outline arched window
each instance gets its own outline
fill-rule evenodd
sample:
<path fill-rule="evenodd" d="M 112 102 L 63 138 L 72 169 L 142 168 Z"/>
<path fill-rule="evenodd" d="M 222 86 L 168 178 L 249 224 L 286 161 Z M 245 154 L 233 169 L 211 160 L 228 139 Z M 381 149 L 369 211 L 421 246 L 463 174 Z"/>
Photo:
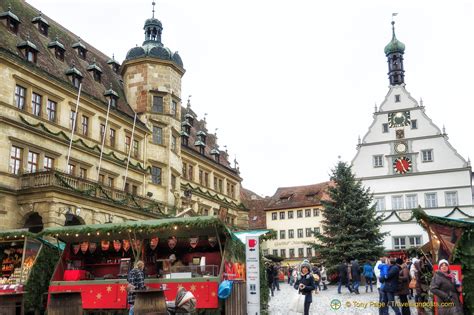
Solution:
<path fill-rule="evenodd" d="M 34 213 L 29 214 L 25 221 L 24 225 L 23 227 L 28 229 L 30 231 L 28 232 L 37 233 L 43 230 L 44 226 L 43 224 L 42 217 L 36 212 L 32 212 Z"/>

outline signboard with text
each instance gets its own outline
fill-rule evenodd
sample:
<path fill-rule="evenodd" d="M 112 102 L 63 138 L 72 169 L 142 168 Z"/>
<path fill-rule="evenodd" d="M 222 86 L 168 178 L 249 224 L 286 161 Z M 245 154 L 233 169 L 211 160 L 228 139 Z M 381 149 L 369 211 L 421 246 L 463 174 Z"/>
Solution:
<path fill-rule="evenodd" d="M 260 274 L 259 267 L 260 263 L 259 260 L 259 236 L 247 236 L 245 241 L 246 247 L 246 273 L 247 295 L 247 315 L 260 315 Z"/>

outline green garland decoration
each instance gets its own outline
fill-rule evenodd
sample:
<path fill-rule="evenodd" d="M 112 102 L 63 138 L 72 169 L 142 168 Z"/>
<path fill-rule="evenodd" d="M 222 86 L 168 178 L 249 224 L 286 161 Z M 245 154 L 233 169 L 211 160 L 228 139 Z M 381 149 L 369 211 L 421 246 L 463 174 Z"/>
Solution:
<path fill-rule="evenodd" d="M 200 187 L 193 187 L 190 183 L 186 183 L 181 185 L 182 190 L 190 189 L 192 192 L 203 197 L 205 197 L 213 199 L 217 201 L 225 204 L 228 206 L 239 209 L 243 210 L 247 210 L 243 204 L 242 203 L 238 204 L 232 201 L 228 201 L 225 197 L 220 197 L 217 193 L 213 195 L 210 191 L 201 189 Z"/>
<path fill-rule="evenodd" d="M 39 309 L 43 313 L 44 311 L 43 303 L 44 294 L 48 292 L 49 284 L 51 278 L 55 267 L 61 255 L 61 253 L 59 249 L 43 242 L 43 246 L 39 255 L 32 269 L 25 287 L 25 293 L 24 301 L 25 313 L 33 313 L 34 311 Z"/>
<path fill-rule="evenodd" d="M 414 219 L 418 219 L 419 216 L 420 218 L 420 214 L 419 210 L 424 211 L 420 209 L 422 208 L 418 208 L 416 209 L 412 209 L 412 212 L 411 217 L 405 220 L 400 217 L 396 210 L 392 211 L 389 215 L 383 218 L 382 221 L 385 221 L 394 216 L 401 222 L 408 222 L 413 220 Z M 471 219 L 474 219 L 474 216 L 472 216 L 466 213 L 456 206 L 453 210 L 446 215 L 438 218 L 447 218 L 451 217 L 454 213 L 458 212 Z M 442 221 L 445 222 L 447 221 Z"/>
<path fill-rule="evenodd" d="M 55 178 L 57 178 L 62 186 L 75 192 L 85 196 L 97 197 L 97 190 L 105 197 L 105 199 L 115 204 L 123 206 L 127 206 L 141 211 L 150 213 L 158 211 L 158 213 L 162 218 L 170 217 L 169 215 L 164 213 L 162 209 L 163 204 L 153 200 L 149 200 L 150 205 L 145 207 L 139 204 L 135 196 L 127 193 L 125 198 L 121 199 L 115 199 L 110 196 L 107 192 L 100 184 L 96 183 L 92 184 L 93 187 L 84 190 L 78 189 L 69 184 L 57 170 L 54 174 Z M 132 204 L 129 202 L 132 201 Z"/>
<path fill-rule="evenodd" d="M 71 138 L 63 131 L 53 132 L 41 122 L 36 123 L 36 124 L 28 122 L 21 114 L 20 119 L 27 125 L 34 128 L 38 128 L 38 127 L 48 134 L 58 137 L 62 137 L 65 140 L 69 142 Z M 72 141 L 75 145 L 79 144 L 90 151 L 100 154 L 100 146 L 96 144 L 97 145 L 90 146 L 86 143 L 80 138 Z M 113 159 L 125 166 L 128 159 L 127 157 L 123 158 L 123 159 L 117 156 L 113 150 L 109 152 L 104 152 L 103 155 Z M 146 172 L 151 174 L 151 166 L 144 167 L 138 162 L 134 165 L 132 161 L 128 164 L 133 168 L 140 171 Z"/>
<path fill-rule="evenodd" d="M 217 227 L 218 231 L 229 235 L 231 234 L 221 220 L 211 217 L 190 217 L 186 218 L 172 218 L 158 219 L 139 221 L 129 221 L 121 223 L 100 224 L 84 225 L 73 226 L 53 227 L 47 228 L 36 235 L 40 237 L 47 236 L 53 236 L 69 234 L 83 234 L 99 232 L 102 234 L 107 233 L 115 233 L 141 230 L 141 233 L 153 233 L 165 230 L 171 230 L 175 227 L 183 227 L 208 229 L 213 227 Z"/>
<path fill-rule="evenodd" d="M 0 239 L 18 239 L 28 237 L 32 237 L 35 235 L 27 230 L 29 229 L 16 229 L 14 230 L 6 230 L 0 231 Z"/>

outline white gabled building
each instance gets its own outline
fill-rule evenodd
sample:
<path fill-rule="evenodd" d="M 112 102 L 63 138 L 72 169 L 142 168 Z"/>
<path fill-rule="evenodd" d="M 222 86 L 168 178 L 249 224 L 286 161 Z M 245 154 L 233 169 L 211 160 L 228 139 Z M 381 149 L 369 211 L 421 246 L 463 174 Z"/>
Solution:
<path fill-rule="evenodd" d="M 367 133 L 359 142 L 356 154 L 352 162 L 353 168 L 357 178 L 374 193 L 374 200 L 378 211 L 384 214 L 385 220 L 381 231 L 391 233 L 385 238 L 384 247 L 389 250 L 403 249 L 408 247 L 422 245 L 428 241 L 428 235 L 416 222 L 412 217 L 411 209 L 421 206 L 429 215 L 454 218 L 473 219 L 473 197 L 471 181 L 472 175 L 470 161 L 465 160 L 451 145 L 444 130 L 436 126 L 426 114 L 422 101 L 418 102 L 405 89 L 403 64 L 404 44 L 397 40 L 393 26 L 393 38 L 385 48 L 389 69 L 388 73 L 390 82 L 389 91 L 380 107 L 375 109 L 374 120 Z"/>

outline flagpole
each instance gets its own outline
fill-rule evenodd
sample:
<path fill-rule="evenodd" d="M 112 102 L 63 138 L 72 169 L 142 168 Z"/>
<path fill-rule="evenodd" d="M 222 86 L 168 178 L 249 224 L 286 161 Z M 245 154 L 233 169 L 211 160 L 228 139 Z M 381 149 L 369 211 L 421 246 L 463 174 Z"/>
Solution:
<path fill-rule="evenodd" d="M 76 104 L 75 111 L 72 128 L 71 133 L 70 141 L 68 151 L 66 165 L 67 172 L 69 173 L 69 163 L 72 146 L 74 133 L 75 132 L 76 124 L 78 116 L 78 112 L 80 97 L 82 87 L 82 83 L 80 83 L 78 93 Z"/>
<path fill-rule="evenodd" d="M 126 181 L 128 173 L 128 171 L 130 160 L 132 148 L 133 146 L 134 134 L 136 123 L 137 113 L 135 112 L 133 125 L 132 129 L 132 133 L 130 142 L 128 155 L 126 167 L 124 181 L 123 186 L 123 190 L 125 190 Z"/>
<path fill-rule="evenodd" d="M 105 141 L 107 133 L 108 122 L 110 110 L 111 103 L 111 99 L 109 99 L 106 117 L 104 134 L 103 136 L 100 154 L 98 169 L 97 177 L 97 181 L 99 181 L 100 176 L 101 164 L 103 155 L 103 151 L 105 143 Z"/>

